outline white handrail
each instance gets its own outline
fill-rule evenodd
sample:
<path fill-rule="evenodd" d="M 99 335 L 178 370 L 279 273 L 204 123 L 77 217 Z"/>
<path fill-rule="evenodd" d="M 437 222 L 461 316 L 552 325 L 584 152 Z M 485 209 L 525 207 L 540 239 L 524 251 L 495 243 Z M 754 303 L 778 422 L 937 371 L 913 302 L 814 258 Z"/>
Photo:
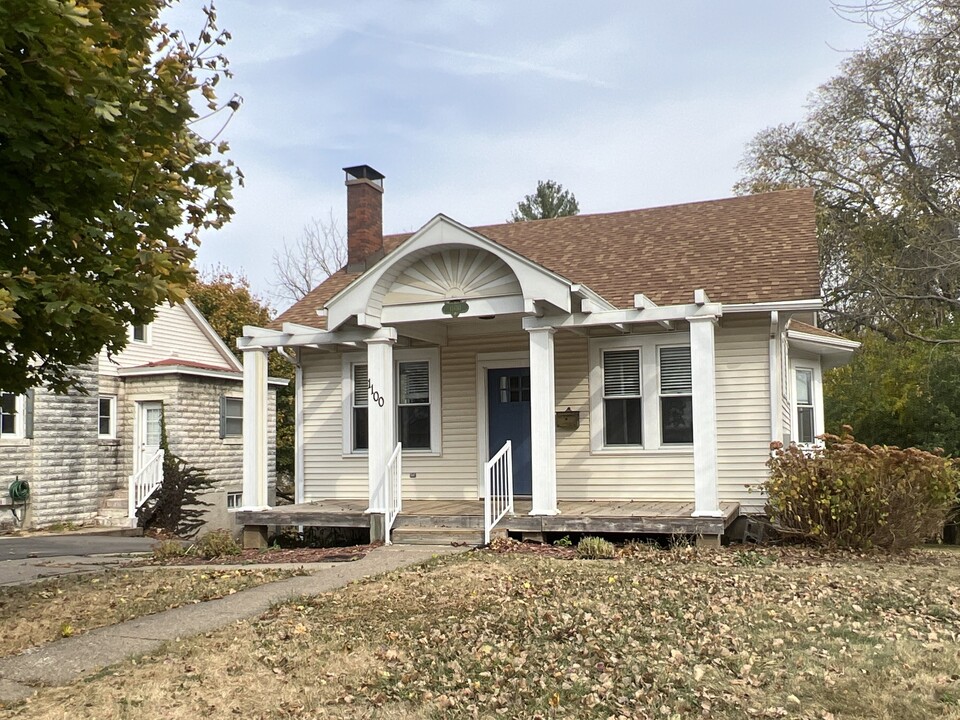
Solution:
<path fill-rule="evenodd" d="M 383 480 L 385 505 L 384 522 L 384 538 L 386 546 L 391 544 L 390 536 L 392 527 L 397 516 L 402 508 L 402 493 L 401 480 L 402 476 L 401 443 L 398 442 L 385 468 Z"/>
<path fill-rule="evenodd" d="M 484 506 L 484 545 L 489 544 L 492 529 L 501 521 L 506 514 L 514 512 L 513 470 L 512 459 L 512 443 L 508 440 L 492 459 L 484 464 L 484 485 L 485 489 Z"/>
<path fill-rule="evenodd" d="M 136 512 L 162 484 L 163 478 L 163 467 L 164 453 L 163 449 L 158 449 L 148 462 L 141 467 L 137 472 L 129 477 L 128 494 L 128 517 L 132 520 L 136 518 Z"/>

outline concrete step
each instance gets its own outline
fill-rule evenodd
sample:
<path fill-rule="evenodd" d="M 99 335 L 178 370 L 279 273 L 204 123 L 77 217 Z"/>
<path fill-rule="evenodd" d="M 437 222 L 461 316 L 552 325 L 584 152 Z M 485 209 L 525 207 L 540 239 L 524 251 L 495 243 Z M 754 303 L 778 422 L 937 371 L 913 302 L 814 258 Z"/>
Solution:
<path fill-rule="evenodd" d="M 120 515 L 105 514 L 102 512 L 92 519 L 95 526 L 103 528 L 120 528 L 127 529 L 136 528 L 136 520 L 128 518 L 126 514 Z"/>
<path fill-rule="evenodd" d="M 125 492 L 123 497 L 114 496 L 108 497 L 101 501 L 101 509 L 114 509 L 126 512 L 128 508 L 128 499 Z"/>

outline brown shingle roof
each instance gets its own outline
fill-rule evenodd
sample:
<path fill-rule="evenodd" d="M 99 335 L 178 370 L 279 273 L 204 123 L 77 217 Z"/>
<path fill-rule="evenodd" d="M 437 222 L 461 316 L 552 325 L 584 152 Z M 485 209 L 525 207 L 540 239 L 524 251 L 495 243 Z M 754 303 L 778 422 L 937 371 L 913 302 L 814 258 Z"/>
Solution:
<path fill-rule="evenodd" d="M 813 191 L 801 189 L 638 210 L 476 227 L 474 231 L 521 254 L 573 282 L 587 285 L 617 307 L 632 307 L 634 293 L 643 293 L 658 304 L 673 304 L 692 301 L 694 289 L 704 288 L 712 301 L 744 303 L 819 298 L 818 254 Z M 284 321 L 324 327 L 315 311 L 360 275 L 340 270 L 283 313 L 270 325 L 279 327 Z M 388 254 L 411 235 L 385 236 L 385 246 Z"/>
<path fill-rule="evenodd" d="M 844 340 L 850 340 L 842 336 L 818 327 L 791 318 L 787 324 L 787 329 L 807 334 L 831 339 Z"/>

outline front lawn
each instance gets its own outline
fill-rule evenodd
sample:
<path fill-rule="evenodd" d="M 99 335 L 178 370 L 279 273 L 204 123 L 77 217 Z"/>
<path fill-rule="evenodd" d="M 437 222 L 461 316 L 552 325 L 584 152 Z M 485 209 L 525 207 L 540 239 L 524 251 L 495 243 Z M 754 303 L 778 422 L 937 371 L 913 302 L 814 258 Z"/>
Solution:
<path fill-rule="evenodd" d="M 682 547 L 670 552 L 650 550 L 620 561 L 580 561 L 484 552 L 440 559 L 422 567 L 350 585 L 343 590 L 281 606 L 260 619 L 172 647 L 169 653 L 124 665 L 93 680 L 42 693 L 13 717 L 74 718 L 312 718 L 316 717 L 713 718 L 960 718 L 960 574 L 954 554 L 929 552 L 896 557 L 822 556 L 816 553 L 727 550 L 709 554 Z"/>
<path fill-rule="evenodd" d="M 11 655 L 32 647 L 94 629 L 187 604 L 215 599 L 238 591 L 298 574 L 295 567 L 288 570 L 270 570 L 238 569 L 207 571 L 173 570 L 108 570 L 104 573 L 62 577 L 0 589 L 0 655 Z"/>

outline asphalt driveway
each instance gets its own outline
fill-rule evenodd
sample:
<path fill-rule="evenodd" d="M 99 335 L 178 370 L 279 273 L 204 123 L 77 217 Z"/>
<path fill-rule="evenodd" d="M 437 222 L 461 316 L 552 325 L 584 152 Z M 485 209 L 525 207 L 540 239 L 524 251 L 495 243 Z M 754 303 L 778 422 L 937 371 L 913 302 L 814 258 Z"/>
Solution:
<path fill-rule="evenodd" d="M 120 565 L 129 561 L 129 555 L 139 553 L 149 553 L 155 541 L 151 538 L 72 533 L 63 535 L 23 536 L 0 536 L 0 586 L 14 585 L 46 578 L 96 572 L 106 567 Z"/>

